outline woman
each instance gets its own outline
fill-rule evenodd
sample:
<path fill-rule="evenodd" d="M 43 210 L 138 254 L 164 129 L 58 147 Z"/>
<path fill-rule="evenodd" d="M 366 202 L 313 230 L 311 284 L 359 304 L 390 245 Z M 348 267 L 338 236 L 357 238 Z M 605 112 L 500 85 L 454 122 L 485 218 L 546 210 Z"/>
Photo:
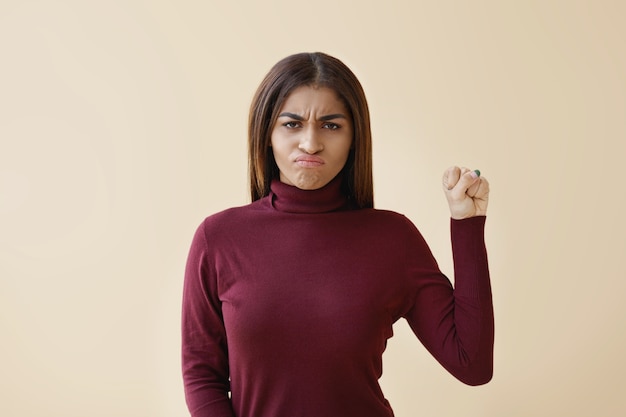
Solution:
<path fill-rule="evenodd" d="M 382 356 L 394 322 L 404 317 L 423 344 L 450 373 L 468 385 L 486 384 L 492 376 L 493 314 L 486 252 L 483 235 L 489 184 L 478 172 L 452 167 L 444 175 L 444 190 L 450 206 L 455 278 L 455 289 L 441 272 L 420 233 L 406 217 L 393 212 L 373 209 L 371 138 L 368 109 L 363 90 L 353 73 L 341 61 L 320 52 L 291 55 L 277 63 L 263 80 L 253 100 L 249 120 L 249 157 L 252 204 L 211 215 L 200 225 L 193 240 L 186 269 L 183 303 L 183 373 L 188 407 L 193 417 L 388 417 L 394 415 L 377 382 L 382 373 Z"/>

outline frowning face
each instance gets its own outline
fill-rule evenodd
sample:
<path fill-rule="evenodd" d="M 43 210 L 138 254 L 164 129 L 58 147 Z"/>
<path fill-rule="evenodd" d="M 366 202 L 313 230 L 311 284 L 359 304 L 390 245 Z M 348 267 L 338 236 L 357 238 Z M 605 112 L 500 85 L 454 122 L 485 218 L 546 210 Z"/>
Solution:
<path fill-rule="evenodd" d="M 288 96 L 280 110 L 279 114 L 271 133 L 271 144 L 274 157 L 280 172 L 280 181 L 305 190 L 319 189 L 329 183 L 343 168 L 347 160 L 353 140 L 353 128 L 351 116 L 347 108 L 331 88 L 303 86 L 296 89 Z"/>

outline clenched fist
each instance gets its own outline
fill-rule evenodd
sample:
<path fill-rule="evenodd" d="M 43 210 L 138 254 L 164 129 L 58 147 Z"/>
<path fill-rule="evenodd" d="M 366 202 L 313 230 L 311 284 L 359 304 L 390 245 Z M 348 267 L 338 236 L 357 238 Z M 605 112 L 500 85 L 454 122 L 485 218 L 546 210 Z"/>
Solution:
<path fill-rule="evenodd" d="M 482 216 L 486 215 L 489 195 L 489 183 L 485 178 L 480 176 L 480 171 L 476 170 L 472 171 L 467 168 L 461 168 L 454 166 L 449 168 L 444 172 L 443 179 L 443 184 L 444 192 L 448 201 L 452 219 L 462 219 L 475 216 Z"/>

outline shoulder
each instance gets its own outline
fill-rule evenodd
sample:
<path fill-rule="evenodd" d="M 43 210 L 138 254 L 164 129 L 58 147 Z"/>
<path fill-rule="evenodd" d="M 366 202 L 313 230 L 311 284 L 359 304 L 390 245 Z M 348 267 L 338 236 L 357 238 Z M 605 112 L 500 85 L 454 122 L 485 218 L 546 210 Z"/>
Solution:
<path fill-rule="evenodd" d="M 217 236 L 230 233 L 234 230 L 242 228 L 254 217 L 256 213 L 263 211 L 264 207 L 264 198 L 246 205 L 228 208 L 205 217 L 197 229 L 202 232 L 207 236 Z"/>
<path fill-rule="evenodd" d="M 413 236 L 419 233 L 418 229 L 410 219 L 403 214 L 394 211 L 382 209 L 363 209 L 358 210 L 360 218 L 359 221 L 364 225 L 366 225 L 376 233 L 392 234 L 397 237 L 408 237 Z"/>
<path fill-rule="evenodd" d="M 407 217 L 403 214 L 394 211 L 382 209 L 364 209 L 359 211 L 372 222 L 380 222 L 385 224 L 389 226 L 406 227 L 414 228 L 415 227 L 412 221 Z"/>
<path fill-rule="evenodd" d="M 424 260 L 430 261 L 431 256 L 429 247 L 422 234 L 411 220 L 405 215 L 394 211 L 377 209 L 363 209 L 361 216 L 365 216 L 359 220 L 359 236 L 369 244 L 380 248 L 381 253 L 394 253 L 396 257 L 404 262 L 408 259 L 411 262 L 420 262 Z"/>

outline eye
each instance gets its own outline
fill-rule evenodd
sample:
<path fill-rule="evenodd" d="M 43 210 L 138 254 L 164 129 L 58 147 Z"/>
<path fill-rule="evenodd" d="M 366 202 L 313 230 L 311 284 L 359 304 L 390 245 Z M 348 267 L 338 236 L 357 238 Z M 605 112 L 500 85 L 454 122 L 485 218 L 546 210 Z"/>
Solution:
<path fill-rule="evenodd" d="M 327 122 L 323 124 L 322 128 L 332 130 L 336 130 L 340 128 L 340 127 L 338 124 L 330 122 Z"/>
<path fill-rule="evenodd" d="M 296 121 L 290 121 L 283 123 L 283 126 L 291 129 L 296 128 L 300 126 L 300 123 Z"/>

